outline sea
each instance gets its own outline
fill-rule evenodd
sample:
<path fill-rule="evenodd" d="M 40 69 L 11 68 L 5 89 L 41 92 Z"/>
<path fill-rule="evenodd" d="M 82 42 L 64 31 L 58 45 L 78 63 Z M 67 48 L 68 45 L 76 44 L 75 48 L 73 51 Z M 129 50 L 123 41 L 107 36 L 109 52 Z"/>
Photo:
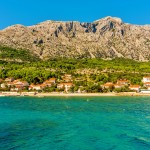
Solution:
<path fill-rule="evenodd" d="M 0 150 L 150 150 L 150 97 L 80 97 L 32 97 L 27 97 L 0 97 Z"/>

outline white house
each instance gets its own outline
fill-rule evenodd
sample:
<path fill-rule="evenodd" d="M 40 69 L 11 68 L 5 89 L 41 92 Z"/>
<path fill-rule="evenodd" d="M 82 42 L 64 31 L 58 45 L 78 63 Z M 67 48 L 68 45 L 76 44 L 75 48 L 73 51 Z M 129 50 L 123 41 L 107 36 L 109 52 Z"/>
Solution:
<path fill-rule="evenodd" d="M 73 85 L 73 83 L 64 83 L 66 93 L 67 91 L 68 93 L 68 91 Z"/>
<path fill-rule="evenodd" d="M 6 77 L 5 82 L 10 82 L 14 81 L 14 78 L 12 77 L 8 78 L 7 79 Z"/>
<path fill-rule="evenodd" d="M 33 85 L 33 84 L 29 86 L 29 90 L 38 90 L 36 91 L 42 90 L 42 89 L 41 85 Z"/>
<path fill-rule="evenodd" d="M 141 88 L 140 93 L 146 94 L 150 94 L 150 90 L 148 89 L 142 89 Z"/>
<path fill-rule="evenodd" d="M 141 87 L 140 85 L 130 85 L 129 88 L 130 90 L 139 91 Z"/>
<path fill-rule="evenodd" d="M 127 86 L 130 84 L 130 81 L 125 79 L 123 80 L 119 79 L 121 80 L 117 80 L 117 84 Z"/>
<path fill-rule="evenodd" d="M 60 89 L 64 88 L 67 93 L 68 91 L 73 85 L 73 83 L 69 82 L 71 83 L 61 83 L 57 85 L 57 88 Z"/>
<path fill-rule="evenodd" d="M 67 82 L 71 82 L 72 80 L 72 75 L 68 74 L 64 74 L 66 75 L 62 76 L 63 81 Z"/>
<path fill-rule="evenodd" d="M 124 85 L 116 84 L 114 84 L 114 86 L 116 89 L 124 87 Z"/>
<path fill-rule="evenodd" d="M 143 81 L 143 83 L 150 82 L 150 76 L 147 76 L 143 77 L 142 83 Z"/>
<path fill-rule="evenodd" d="M 145 82 L 144 85 L 146 87 L 150 86 L 150 82 Z"/>
<path fill-rule="evenodd" d="M 1 88 L 6 88 L 6 84 L 4 83 L 2 83 L 1 86 Z"/>
<path fill-rule="evenodd" d="M 30 84 L 26 81 L 15 80 L 14 82 L 13 82 L 15 86 L 17 86 L 28 87 L 29 85 Z"/>
<path fill-rule="evenodd" d="M 64 83 L 61 83 L 57 85 L 57 88 L 60 89 L 64 88 Z"/>

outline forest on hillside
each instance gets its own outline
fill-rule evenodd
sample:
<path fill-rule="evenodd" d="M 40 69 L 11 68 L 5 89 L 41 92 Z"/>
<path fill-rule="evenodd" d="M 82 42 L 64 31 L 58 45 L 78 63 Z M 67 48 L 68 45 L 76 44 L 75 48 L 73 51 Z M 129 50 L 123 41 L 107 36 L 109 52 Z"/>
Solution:
<path fill-rule="evenodd" d="M 86 84 L 90 84 L 95 83 L 102 84 L 111 81 L 115 83 L 118 79 L 126 79 L 130 80 L 132 84 L 142 84 L 141 80 L 144 75 L 149 75 L 150 73 L 150 62 L 140 62 L 129 59 L 120 58 L 116 58 L 111 60 L 105 60 L 96 58 L 90 59 L 77 59 L 57 58 L 44 61 L 43 61 L 38 58 L 39 57 L 32 54 L 32 53 L 26 50 L 17 50 L 12 48 L 4 47 L 0 46 L 0 78 L 14 77 L 16 79 L 22 79 L 27 81 L 30 83 L 36 83 L 34 84 L 41 83 L 51 77 L 55 77 L 59 80 L 63 74 L 71 74 L 74 78 L 78 78 L 84 81 L 86 80 Z"/>

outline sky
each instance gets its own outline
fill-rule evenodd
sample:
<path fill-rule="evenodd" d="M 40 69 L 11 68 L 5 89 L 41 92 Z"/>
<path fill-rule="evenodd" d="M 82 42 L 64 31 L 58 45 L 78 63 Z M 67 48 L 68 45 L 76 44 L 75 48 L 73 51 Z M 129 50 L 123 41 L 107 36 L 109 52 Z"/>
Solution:
<path fill-rule="evenodd" d="M 150 0 L 1 0 L 0 3 L 0 29 L 3 29 L 8 26 L 16 24 L 20 24 L 28 26 L 30 25 L 34 25 L 41 22 L 48 20 L 65 21 L 70 21 L 91 22 L 103 18 L 107 16 L 117 17 L 121 18 L 124 22 L 134 24 L 142 25 L 146 24 L 150 24 Z"/>

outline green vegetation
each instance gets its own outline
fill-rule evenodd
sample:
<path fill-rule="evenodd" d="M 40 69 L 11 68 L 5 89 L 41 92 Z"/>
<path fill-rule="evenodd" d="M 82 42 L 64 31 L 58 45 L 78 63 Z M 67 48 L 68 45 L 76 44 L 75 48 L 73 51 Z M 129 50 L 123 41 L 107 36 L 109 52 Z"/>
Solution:
<path fill-rule="evenodd" d="M 21 62 L 23 61 L 27 62 L 30 61 L 30 62 L 39 60 L 40 59 L 36 56 L 35 56 L 30 52 L 26 50 L 20 49 L 19 50 L 11 48 L 0 46 L 0 59 L 2 60 L 13 61 L 17 61 Z"/>
<path fill-rule="evenodd" d="M 60 60 L 39 61 L 30 63 L 18 62 L 10 62 L 0 61 L 0 78 L 13 77 L 17 79 L 17 78 L 21 78 L 28 81 L 29 83 L 34 82 L 32 83 L 38 82 L 42 83 L 42 82 L 50 77 L 55 77 L 59 79 L 64 73 L 72 74 L 74 76 L 72 77 L 81 78 L 83 80 L 76 82 L 81 84 L 85 84 L 87 80 L 96 81 L 94 82 L 100 83 L 104 83 L 109 81 L 116 82 L 118 78 L 119 79 L 127 79 L 131 81 L 131 82 L 135 84 L 139 84 L 140 83 L 143 76 L 143 75 L 150 74 L 150 67 L 147 63 L 143 63 L 143 68 L 141 71 L 142 64 L 141 66 L 142 63 L 136 62 L 127 63 L 127 62 L 123 63 L 123 61 L 128 61 L 126 60 L 118 60 L 106 61 L 98 59 L 84 60 L 70 60 L 63 59 L 62 60 L 58 59 Z M 81 74 L 83 70 L 87 71 L 83 74 Z M 95 72 L 94 74 L 94 70 L 96 70 Z"/>
<path fill-rule="evenodd" d="M 0 78 L 14 77 L 16 79 L 22 79 L 35 84 L 41 83 L 51 77 L 57 78 L 58 83 L 61 79 L 61 76 L 65 74 L 71 74 L 74 79 L 74 83 L 75 87 L 70 90 L 75 91 L 81 86 L 83 90 L 91 92 L 91 91 L 96 92 L 101 91 L 101 88 L 98 88 L 98 86 L 110 81 L 115 83 L 119 79 L 126 79 L 131 81 L 131 84 L 138 84 L 142 85 L 141 81 L 142 77 L 146 75 L 150 75 L 150 62 L 139 62 L 128 59 L 118 58 L 112 60 L 92 59 L 65 59 L 61 58 L 44 61 L 40 60 L 40 59 L 29 52 L 25 50 L 17 50 L 10 48 L 4 47 L 0 47 Z M 48 91 L 54 91 L 51 87 L 50 89 L 45 89 Z M 18 59 L 23 61 L 16 61 Z M 123 91 L 126 89 L 119 89 Z"/>

